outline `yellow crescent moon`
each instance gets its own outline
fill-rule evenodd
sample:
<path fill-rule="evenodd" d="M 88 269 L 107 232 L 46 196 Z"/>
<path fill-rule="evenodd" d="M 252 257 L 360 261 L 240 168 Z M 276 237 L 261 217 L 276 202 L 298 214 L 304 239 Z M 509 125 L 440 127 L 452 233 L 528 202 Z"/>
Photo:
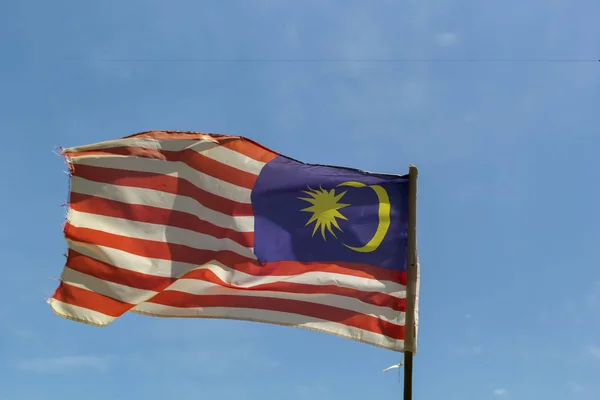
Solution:
<path fill-rule="evenodd" d="M 368 243 L 361 247 L 354 247 L 344 244 L 348 248 L 354 251 L 359 252 L 366 253 L 375 251 L 380 246 L 386 235 L 390 226 L 391 221 L 390 218 L 390 202 L 389 197 L 386 191 L 382 186 L 376 185 L 367 185 L 360 182 L 348 181 L 340 184 L 337 186 L 345 186 L 358 188 L 367 187 L 371 188 L 376 194 L 379 200 L 378 215 L 378 226 L 374 235 Z"/>

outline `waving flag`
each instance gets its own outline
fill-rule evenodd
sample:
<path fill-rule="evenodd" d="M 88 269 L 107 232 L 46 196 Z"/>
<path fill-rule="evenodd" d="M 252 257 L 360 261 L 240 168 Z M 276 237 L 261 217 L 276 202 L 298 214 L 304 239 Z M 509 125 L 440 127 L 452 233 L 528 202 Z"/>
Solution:
<path fill-rule="evenodd" d="M 398 351 L 404 351 L 407 273 L 406 255 L 409 176 L 374 174 L 346 168 L 306 164 L 276 153 L 242 137 L 182 132 L 151 131 L 116 140 L 62 150 L 71 171 L 69 210 L 64 232 L 69 248 L 59 287 L 48 302 L 59 316 L 98 326 L 106 325 L 127 312 L 168 317 L 228 318 L 295 326 L 324 332 Z"/>

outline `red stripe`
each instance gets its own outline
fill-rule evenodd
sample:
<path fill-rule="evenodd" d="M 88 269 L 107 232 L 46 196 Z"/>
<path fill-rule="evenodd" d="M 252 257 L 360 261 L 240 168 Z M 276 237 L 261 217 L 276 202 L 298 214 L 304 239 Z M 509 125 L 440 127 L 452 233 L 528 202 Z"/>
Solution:
<path fill-rule="evenodd" d="M 202 205 L 220 213 L 232 216 L 253 216 L 252 204 L 246 203 L 239 203 L 213 194 L 199 188 L 183 178 L 179 178 L 172 176 L 147 172 L 133 171 L 77 164 L 73 167 L 72 175 L 92 181 L 116 185 L 120 186 L 141 188 L 155 190 L 176 195 L 189 197 L 195 200 Z"/>
<path fill-rule="evenodd" d="M 360 314 L 353 311 L 330 306 L 295 300 L 283 299 L 274 300 L 270 298 L 222 295 L 196 295 L 174 291 L 166 291 L 156 295 L 147 303 L 152 303 L 181 308 L 203 307 L 245 308 L 277 311 L 295 314 L 327 321 L 337 322 L 341 324 L 384 335 L 397 340 L 404 340 L 404 327 L 372 316 Z M 112 299 L 62 282 L 52 298 L 62 302 L 99 312 L 112 317 L 118 317 L 130 310 L 133 306 L 127 303 Z"/>
<path fill-rule="evenodd" d="M 257 161 L 267 163 L 269 162 L 278 156 L 278 154 L 257 143 L 245 138 L 241 139 L 235 140 L 230 140 L 223 143 L 222 142 L 222 146 L 230 149 L 244 155 Z"/>
<path fill-rule="evenodd" d="M 158 140 L 203 140 L 212 141 L 239 153 L 247 156 L 255 160 L 267 163 L 279 155 L 277 153 L 249 139 L 243 137 L 217 134 L 210 134 L 195 132 L 165 131 L 151 131 L 147 132 L 143 132 L 126 137 L 129 138 L 152 138 Z"/>
<path fill-rule="evenodd" d="M 86 228 L 79 228 L 67 223 L 65 227 L 65 235 L 67 239 L 116 249 L 144 257 L 161 259 L 200 265 L 215 261 L 245 273 L 257 276 L 278 276 L 297 275 L 308 272 L 321 272 L 336 273 L 382 281 L 390 281 L 406 285 L 406 272 L 396 271 L 364 264 L 352 263 L 304 263 L 293 261 L 286 261 L 260 264 L 259 262 L 230 251 L 222 251 L 218 252 L 195 249 L 184 245 L 133 238 L 129 237 Z"/>
<path fill-rule="evenodd" d="M 401 299 L 382 293 L 365 291 L 333 285 L 316 285 L 287 282 L 283 281 L 257 285 L 247 288 L 240 287 L 226 283 L 212 271 L 207 269 L 196 269 L 184 275 L 179 279 L 192 279 L 206 281 L 224 287 L 241 291 L 267 291 L 302 294 L 326 294 L 344 296 L 357 299 L 365 303 L 383 307 L 389 307 L 402 313 L 405 309 L 405 299 Z M 159 292 L 163 290 L 176 281 L 176 278 L 160 277 L 120 268 L 97 260 L 81 254 L 73 250 L 69 250 L 68 258 L 66 264 L 69 268 L 100 279 L 134 288 Z"/>
<path fill-rule="evenodd" d="M 232 295 L 197 295 L 181 292 L 168 290 L 158 294 L 147 302 L 183 308 L 208 307 L 244 308 L 275 311 L 295 314 L 308 317 L 307 322 L 313 322 L 310 318 L 313 318 L 334 322 L 349 326 L 384 335 L 397 340 L 404 340 L 404 327 L 369 315 L 360 314 L 354 311 L 326 305 L 288 299 L 275 299 L 269 298 Z"/>
<path fill-rule="evenodd" d="M 257 178 L 257 175 L 244 171 L 238 169 L 210 158 L 192 149 L 187 149 L 179 151 L 172 151 L 152 149 L 134 146 L 123 146 L 103 149 L 68 153 L 67 156 L 70 160 L 78 157 L 95 155 L 100 156 L 108 156 L 115 155 L 146 158 L 157 159 L 172 162 L 181 162 L 195 170 L 223 181 L 242 187 L 249 189 L 253 188 Z"/>
<path fill-rule="evenodd" d="M 160 225 L 164 225 L 181 228 L 215 237 L 221 239 L 230 239 L 246 247 L 254 247 L 254 232 L 238 232 L 231 229 L 220 227 L 201 219 L 196 215 L 180 211 L 142 205 L 137 205 L 105 199 L 84 194 L 73 192 L 70 199 L 70 207 L 77 211 L 106 216 Z"/>
<path fill-rule="evenodd" d="M 181 279 L 193 279 L 200 280 L 212 283 L 228 288 L 243 291 L 268 291 L 301 294 L 329 294 L 349 297 L 357 299 L 365 303 L 384 307 L 388 307 L 403 312 L 405 309 L 405 299 L 400 299 L 383 293 L 375 292 L 371 292 L 334 285 L 315 285 L 282 281 L 256 285 L 249 288 L 244 288 L 232 285 L 225 282 L 212 271 L 207 269 L 196 269 L 182 276 Z"/>
<path fill-rule="evenodd" d="M 249 274 L 261 276 L 280 275 L 296 275 L 311 271 L 316 271 L 342 274 L 381 281 L 391 281 L 402 285 L 406 285 L 406 272 L 388 269 L 365 264 L 340 262 L 331 263 L 319 262 L 311 262 L 307 263 L 295 261 L 280 261 L 278 262 L 270 262 L 261 264 L 258 268 L 253 269 Z"/>
<path fill-rule="evenodd" d="M 55 299 L 62 302 L 99 312 L 114 317 L 118 317 L 132 308 L 134 305 L 119 301 L 85 289 L 83 289 L 61 282 L 53 297 Z"/>
<path fill-rule="evenodd" d="M 69 248 L 66 266 L 71 269 L 103 280 L 143 290 L 158 291 L 163 290 L 176 281 L 176 278 L 163 277 L 146 274 L 114 266 L 108 263 L 97 260 L 77 252 Z"/>

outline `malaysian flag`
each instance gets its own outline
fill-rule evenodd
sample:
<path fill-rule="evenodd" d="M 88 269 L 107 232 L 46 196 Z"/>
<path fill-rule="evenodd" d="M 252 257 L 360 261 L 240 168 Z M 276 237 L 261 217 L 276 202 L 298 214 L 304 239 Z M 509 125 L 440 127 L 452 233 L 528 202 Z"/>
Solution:
<path fill-rule="evenodd" d="M 184 132 L 152 131 L 101 143 L 63 149 L 70 171 L 70 192 L 68 216 L 64 231 L 69 250 L 59 286 L 49 302 L 55 313 L 66 318 L 103 327 L 127 312 L 166 317 L 228 318 L 294 326 L 319 331 L 398 351 L 404 351 L 408 196 L 409 176 L 374 174 L 347 168 L 306 164 L 276 153 L 244 137 Z"/>

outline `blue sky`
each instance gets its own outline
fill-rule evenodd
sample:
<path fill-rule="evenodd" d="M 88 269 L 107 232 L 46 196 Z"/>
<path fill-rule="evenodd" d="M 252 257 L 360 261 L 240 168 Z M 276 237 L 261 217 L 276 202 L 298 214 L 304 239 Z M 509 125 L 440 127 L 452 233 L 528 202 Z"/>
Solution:
<path fill-rule="evenodd" d="M 55 317 L 44 299 L 52 294 L 64 262 L 62 228 L 68 180 L 62 159 L 51 152 L 54 146 L 71 146 L 111 139 L 150 129 L 192 130 L 244 135 L 302 161 L 350 166 L 381 172 L 405 173 L 410 162 L 420 168 L 418 235 L 422 268 L 419 351 L 415 359 L 415 399 L 600 399 L 600 254 L 597 242 L 600 232 L 599 149 L 600 64 L 588 62 L 198 62 L 185 59 L 503 59 L 598 59 L 600 46 L 599 3 L 595 0 L 528 2 L 517 1 L 317 0 L 151 0 L 55 1 L 11 0 L 0 3 L 0 127 L 5 148 L 0 163 L 4 173 L 5 195 L 0 198 L 4 228 L 0 230 L 4 281 L 0 311 L 0 399 L 197 399 L 327 399 L 402 398 L 397 375 L 381 371 L 401 358 L 397 353 L 305 330 L 233 321 L 159 319 L 127 314 L 107 328 L 94 328 Z"/>

